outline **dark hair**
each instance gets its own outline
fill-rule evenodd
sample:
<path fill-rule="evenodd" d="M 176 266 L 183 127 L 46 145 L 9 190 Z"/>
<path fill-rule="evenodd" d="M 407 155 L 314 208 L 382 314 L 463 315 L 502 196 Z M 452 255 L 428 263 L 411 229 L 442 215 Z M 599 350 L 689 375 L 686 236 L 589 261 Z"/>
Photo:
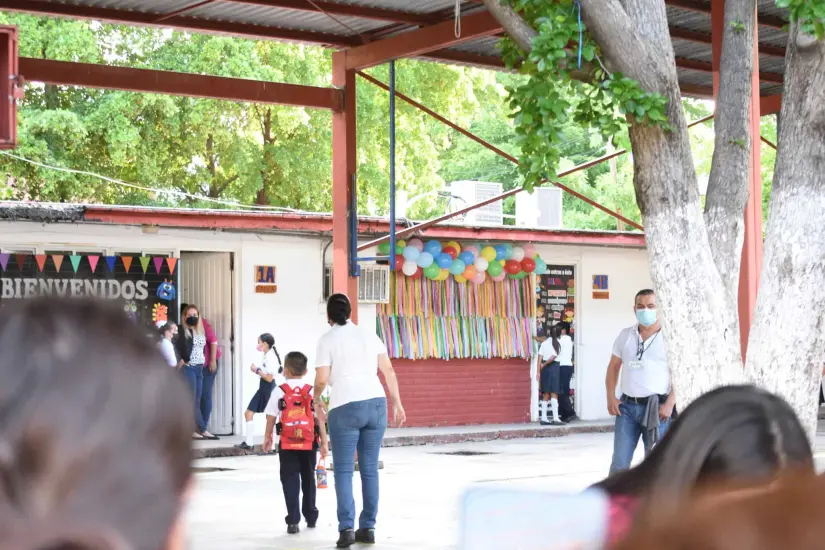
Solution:
<path fill-rule="evenodd" d="M 307 357 L 301 352 L 294 351 L 288 353 L 285 358 L 285 368 L 292 376 L 302 376 L 306 374 L 308 361 Z"/>
<path fill-rule="evenodd" d="M 772 479 L 784 466 L 813 472 L 812 450 L 805 431 L 790 405 L 780 397 L 750 385 L 721 387 L 701 396 L 689 405 L 674 422 L 667 434 L 644 461 L 634 468 L 613 475 L 594 486 L 611 494 L 642 498 L 655 501 L 657 508 L 668 502 L 675 503 L 692 492 L 696 487 L 714 481 L 756 482 Z"/>
<path fill-rule="evenodd" d="M 187 308 L 188 308 L 189 304 L 185 303 L 181 303 L 180 308 L 180 316 L 182 317 Z"/>
<path fill-rule="evenodd" d="M 275 346 L 275 341 L 273 336 L 269 333 L 264 333 L 259 336 L 260 341 L 266 343 L 274 352 L 279 364 L 279 369 L 278 373 L 281 374 L 283 370 L 281 359 Z"/>
<path fill-rule="evenodd" d="M 652 289 L 647 288 L 649 289 L 643 289 L 637 292 L 637 293 L 634 299 L 634 305 L 636 300 L 640 297 L 646 296 L 650 296 L 655 295 L 655 291 Z"/>
<path fill-rule="evenodd" d="M 176 326 L 174 322 L 169 322 L 165 323 L 158 328 L 158 333 L 162 338 L 167 331 L 172 331 L 175 326 Z"/>
<path fill-rule="evenodd" d="M 550 336 L 552 341 L 552 345 L 556 353 L 560 353 L 560 344 L 559 339 L 561 336 L 561 328 L 560 324 L 555 324 L 557 325 L 552 326 L 550 332 Z"/>
<path fill-rule="evenodd" d="M 350 318 L 352 309 L 350 302 L 347 296 L 339 293 L 329 297 L 327 304 L 327 315 L 329 320 L 338 325 L 345 325 Z"/>
<path fill-rule="evenodd" d="M 4 308 L 0 323 L 0 435 L 0 547 L 19 548 L 129 548 L 135 550 L 154 550 L 164 547 L 181 510 L 183 494 L 191 476 L 191 435 L 194 423 L 190 392 L 181 377 L 163 364 L 153 344 L 114 305 L 85 299 L 67 300 L 36 298 Z"/>

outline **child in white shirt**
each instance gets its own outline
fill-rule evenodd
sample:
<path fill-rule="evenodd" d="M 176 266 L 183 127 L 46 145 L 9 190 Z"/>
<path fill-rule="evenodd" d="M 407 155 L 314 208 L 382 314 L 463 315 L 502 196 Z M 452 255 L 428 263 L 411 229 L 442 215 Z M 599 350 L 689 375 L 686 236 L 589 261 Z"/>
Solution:
<path fill-rule="evenodd" d="M 269 402 L 273 389 L 283 381 L 283 369 L 279 355 L 275 347 L 274 337 L 268 333 L 264 333 L 258 339 L 257 351 L 265 353 L 261 366 L 251 365 L 250 370 L 260 378 L 259 387 L 249 404 L 245 412 L 246 428 L 245 441 L 235 447 L 247 451 L 253 450 L 254 414 L 264 412 Z"/>

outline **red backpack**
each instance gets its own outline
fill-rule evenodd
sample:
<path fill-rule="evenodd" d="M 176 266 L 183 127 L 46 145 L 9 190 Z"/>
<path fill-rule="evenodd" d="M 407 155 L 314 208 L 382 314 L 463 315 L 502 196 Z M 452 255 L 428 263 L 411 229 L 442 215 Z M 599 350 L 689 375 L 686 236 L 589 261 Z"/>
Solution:
<path fill-rule="evenodd" d="M 313 401 L 310 392 L 313 388 L 309 385 L 293 388 L 286 383 L 280 386 L 284 396 L 279 404 L 281 413 L 279 425 L 280 431 L 280 450 L 297 450 L 312 451 L 316 439 L 315 432 L 315 422 L 313 410 Z"/>

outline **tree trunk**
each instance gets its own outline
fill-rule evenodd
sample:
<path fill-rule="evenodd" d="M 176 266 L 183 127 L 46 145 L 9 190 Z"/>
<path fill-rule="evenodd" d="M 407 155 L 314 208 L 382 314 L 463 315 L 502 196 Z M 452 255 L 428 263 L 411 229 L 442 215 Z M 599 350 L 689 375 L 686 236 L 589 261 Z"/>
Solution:
<path fill-rule="evenodd" d="M 788 42 L 784 88 L 774 176 L 761 281 L 748 348 L 747 369 L 759 385 L 782 396 L 792 405 L 812 437 L 816 431 L 819 382 L 825 362 L 825 226 L 822 220 L 825 213 L 825 44 L 804 35 L 793 24 Z"/>

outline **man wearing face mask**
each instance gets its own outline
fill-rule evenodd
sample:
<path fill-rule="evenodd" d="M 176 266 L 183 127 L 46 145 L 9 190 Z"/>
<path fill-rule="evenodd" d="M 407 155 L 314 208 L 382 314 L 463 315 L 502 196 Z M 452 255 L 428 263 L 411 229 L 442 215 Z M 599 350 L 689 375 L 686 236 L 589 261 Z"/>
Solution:
<path fill-rule="evenodd" d="M 675 403 L 675 395 L 672 390 L 670 372 L 665 351 L 665 340 L 657 313 L 656 296 L 654 290 L 646 289 L 638 292 L 635 298 L 634 310 L 638 324 L 621 331 L 615 342 L 606 375 L 607 403 L 610 414 L 616 417 L 614 436 L 614 448 L 610 473 L 629 468 L 640 437 L 642 438 L 646 455 L 665 433 L 669 426 Z M 617 397 L 617 387 L 621 372 L 621 397 Z"/>

